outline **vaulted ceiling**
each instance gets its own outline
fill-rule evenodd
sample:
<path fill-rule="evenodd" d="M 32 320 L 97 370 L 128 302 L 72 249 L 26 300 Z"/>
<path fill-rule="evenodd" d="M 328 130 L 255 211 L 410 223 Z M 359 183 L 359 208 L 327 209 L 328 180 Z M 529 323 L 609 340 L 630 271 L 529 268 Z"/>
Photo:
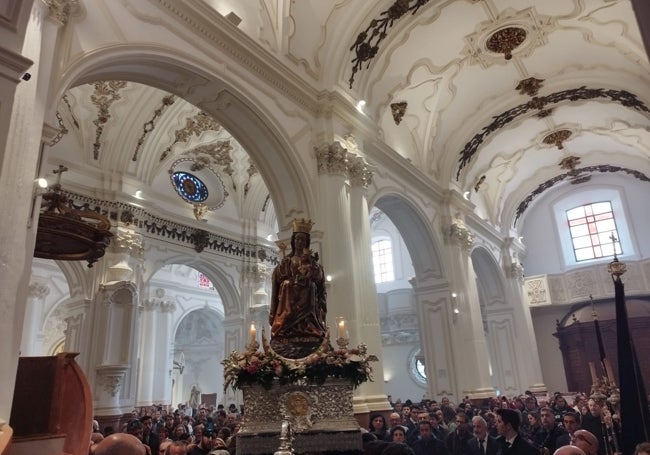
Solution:
<path fill-rule="evenodd" d="M 650 175 L 650 67 L 630 1 L 624 0 L 400 0 L 396 1 L 336 0 L 304 0 L 285 2 L 266 0 L 208 0 L 183 2 L 197 9 L 210 7 L 227 18 L 281 66 L 289 69 L 317 89 L 339 91 L 353 101 L 366 101 L 362 111 L 376 127 L 377 133 L 393 150 L 443 188 L 457 188 L 476 205 L 479 214 L 494 225 L 510 229 L 542 193 L 586 182 L 595 173 L 620 173 L 646 181 Z M 150 192 L 163 192 L 162 204 L 172 211 L 176 195 L 169 184 L 170 172 L 185 161 L 201 162 L 210 185 L 222 186 L 224 196 L 211 209 L 255 212 L 266 206 L 268 191 L 244 149 L 224 130 L 192 106 L 161 91 L 137 84 L 115 82 L 80 86 L 70 90 L 58 108 L 63 122 L 86 157 L 67 155 L 67 161 L 93 158 L 105 170 L 127 173 L 136 192 L 143 181 Z"/>

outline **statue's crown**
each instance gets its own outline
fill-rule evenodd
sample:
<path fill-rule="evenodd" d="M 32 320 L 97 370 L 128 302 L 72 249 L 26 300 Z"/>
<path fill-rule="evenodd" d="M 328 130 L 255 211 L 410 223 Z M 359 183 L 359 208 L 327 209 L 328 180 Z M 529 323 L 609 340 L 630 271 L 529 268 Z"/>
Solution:
<path fill-rule="evenodd" d="M 301 219 L 294 219 L 292 223 L 294 233 L 298 232 L 305 233 L 310 233 L 311 229 L 314 224 L 315 223 L 310 220 L 308 220 L 303 218 Z"/>

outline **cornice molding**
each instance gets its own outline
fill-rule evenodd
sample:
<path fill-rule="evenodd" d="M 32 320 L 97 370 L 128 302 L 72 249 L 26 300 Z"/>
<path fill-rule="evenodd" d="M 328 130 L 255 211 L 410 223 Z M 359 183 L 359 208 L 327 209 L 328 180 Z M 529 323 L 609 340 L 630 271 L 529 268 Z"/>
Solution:
<path fill-rule="evenodd" d="M 291 71 L 271 53 L 257 43 L 222 16 L 205 2 L 180 2 L 176 0 L 149 0 L 186 25 L 190 29 L 209 42 L 215 48 L 219 49 L 255 76 L 256 80 L 264 80 L 268 85 L 281 92 L 298 104 L 313 113 L 317 113 L 317 92 L 311 85 Z"/>
<path fill-rule="evenodd" d="M 0 47 L 0 77 L 4 78 L 16 83 L 20 82 L 22 76 L 34 63 L 32 60 L 25 57 L 8 49 Z"/>

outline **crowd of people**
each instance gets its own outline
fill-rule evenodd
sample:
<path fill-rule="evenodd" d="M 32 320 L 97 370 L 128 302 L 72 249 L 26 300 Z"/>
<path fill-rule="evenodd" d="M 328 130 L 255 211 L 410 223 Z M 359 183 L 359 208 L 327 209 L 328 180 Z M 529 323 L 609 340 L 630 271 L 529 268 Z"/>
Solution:
<path fill-rule="evenodd" d="M 132 453 L 142 455 L 234 455 L 236 451 L 236 436 L 241 424 L 242 414 L 235 404 L 231 404 L 226 410 L 222 404 L 216 407 L 201 406 L 191 411 L 182 403 L 175 412 L 167 414 L 161 407 L 148 408 L 140 412 L 134 410 L 131 417 L 117 432 L 111 427 L 107 427 L 100 431 L 99 426 L 95 420 L 91 438 L 90 455 L 107 455 Z M 131 451 L 125 450 L 128 445 Z"/>
<path fill-rule="evenodd" d="M 389 396 L 393 410 L 387 421 L 382 413 L 370 414 L 369 427 L 363 437 L 365 454 L 399 455 L 555 455 L 620 455 L 620 423 L 605 402 L 578 393 L 570 402 L 559 392 L 549 399 L 538 399 L 530 391 L 520 396 L 492 398 L 478 401 L 465 398 L 457 407 L 446 397 L 439 402 L 425 399 L 419 402 L 395 400 L 394 404 Z M 637 446 L 637 455 L 650 455 L 650 441 Z"/>

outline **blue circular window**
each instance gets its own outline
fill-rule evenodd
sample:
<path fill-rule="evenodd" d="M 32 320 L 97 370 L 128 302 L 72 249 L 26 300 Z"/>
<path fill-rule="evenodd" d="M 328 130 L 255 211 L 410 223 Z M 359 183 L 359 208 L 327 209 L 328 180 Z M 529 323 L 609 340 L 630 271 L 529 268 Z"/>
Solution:
<path fill-rule="evenodd" d="M 182 198 L 191 203 L 199 203 L 205 201 L 208 197 L 208 189 L 202 181 L 192 174 L 185 172 L 176 172 L 172 174 L 172 180 L 176 190 Z"/>

